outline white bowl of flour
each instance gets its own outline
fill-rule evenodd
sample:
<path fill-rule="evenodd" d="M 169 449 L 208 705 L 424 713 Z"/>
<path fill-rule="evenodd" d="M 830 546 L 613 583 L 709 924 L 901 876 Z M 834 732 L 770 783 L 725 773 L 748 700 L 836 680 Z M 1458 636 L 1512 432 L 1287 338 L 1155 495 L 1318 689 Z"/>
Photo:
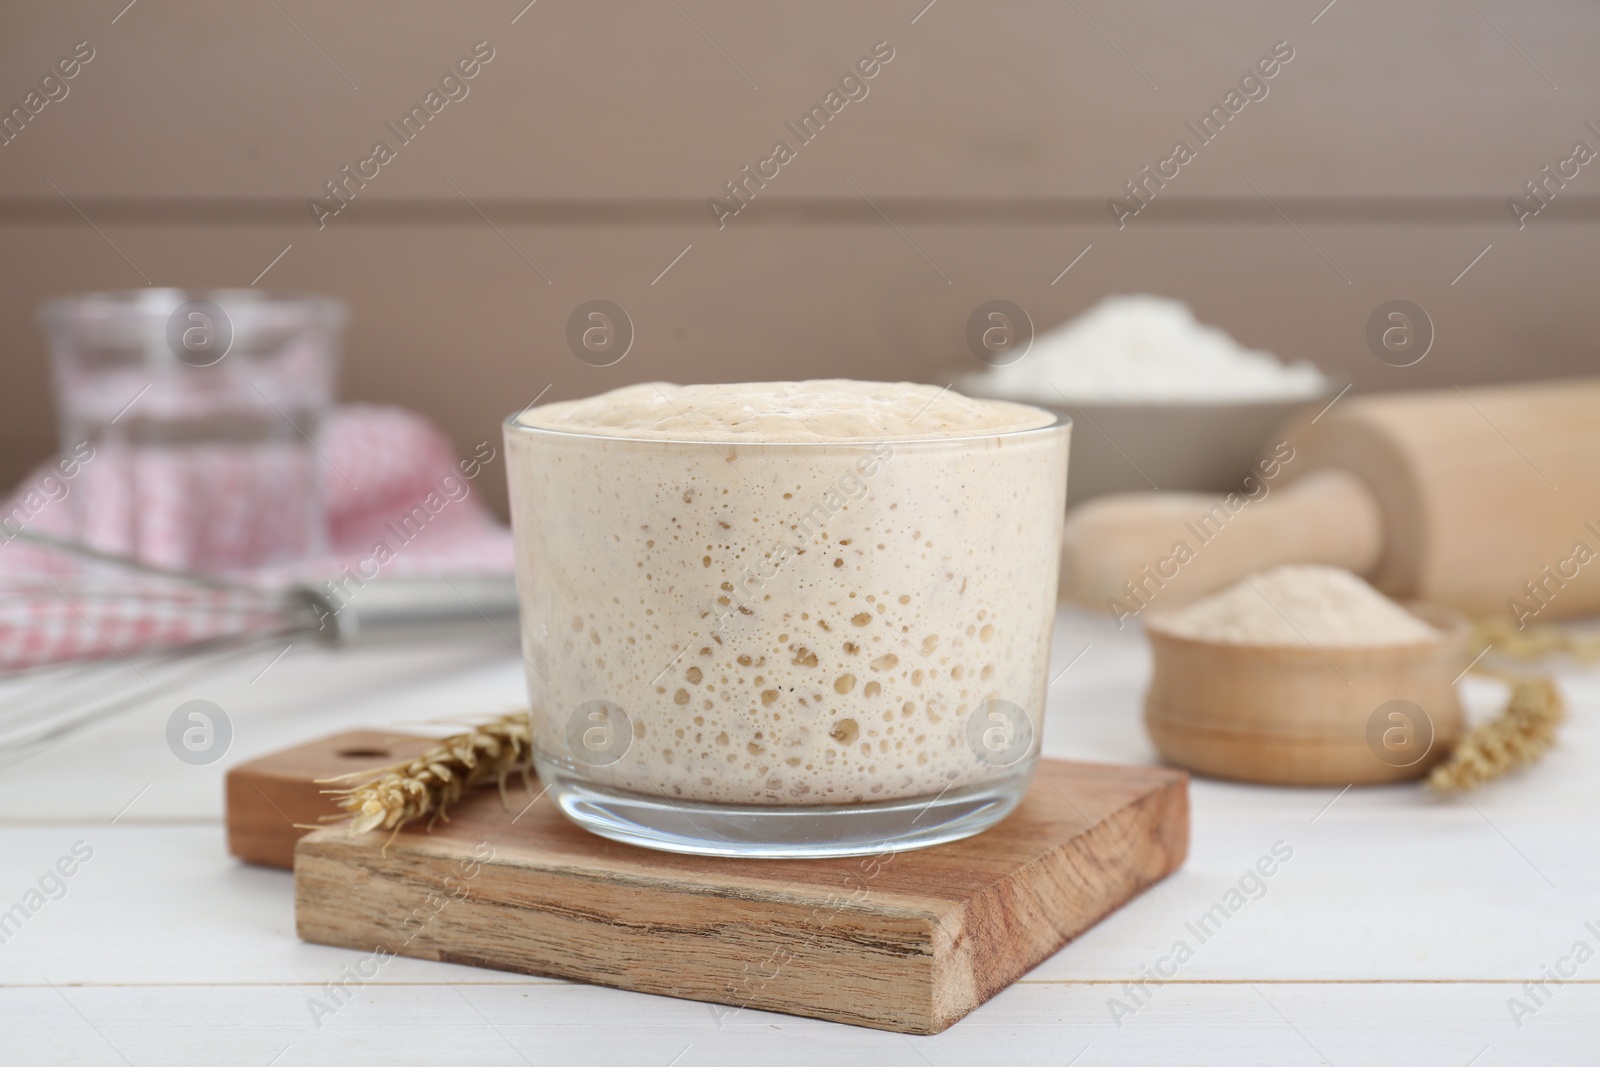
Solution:
<path fill-rule="evenodd" d="M 1110 296 L 1074 320 L 1038 336 L 1020 361 L 958 376 L 956 387 L 969 395 L 1026 402 L 1049 408 L 1075 420 L 1068 503 L 1075 504 L 1106 493 L 1149 490 L 1223 492 L 1236 488 L 1257 457 L 1271 448 L 1270 433 L 1291 415 L 1309 405 L 1326 402 L 1335 392 L 1329 379 L 1309 362 L 1285 364 L 1268 352 L 1247 349 L 1221 329 L 1199 322 L 1184 303 L 1152 295 Z"/>

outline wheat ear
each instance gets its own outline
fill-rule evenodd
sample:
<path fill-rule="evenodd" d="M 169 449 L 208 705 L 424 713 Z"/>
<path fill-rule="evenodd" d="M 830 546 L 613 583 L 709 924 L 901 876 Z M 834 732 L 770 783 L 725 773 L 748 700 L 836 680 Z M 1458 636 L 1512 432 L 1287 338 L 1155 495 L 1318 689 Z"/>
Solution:
<path fill-rule="evenodd" d="M 401 828 L 427 815 L 429 829 L 440 818 L 447 819 L 447 808 L 458 801 L 466 790 L 494 779 L 505 803 L 505 783 L 509 774 L 519 772 L 531 794 L 531 739 L 529 713 L 521 710 L 480 724 L 468 731 L 443 738 L 436 745 L 411 760 L 322 781 L 329 783 L 361 779 L 355 785 L 323 791 L 338 797 L 338 806 L 351 817 L 348 833 L 355 837 L 381 827 L 392 830 L 385 849 Z"/>
<path fill-rule="evenodd" d="M 1550 679 L 1524 677 L 1513 679 L 1511 697 L 1506 709 L 1499 717 L 1472 730 L 1455 747 L 1448 758 L 1433 769 L 1427 780 L 1429 787 L 1442 792 L 1459 790 L 1464 792 L 1507 773 L 1514 768 L 1535 762 L 1555 743 L 1557 727 L 1565 717 L 1565 703 L 1556 685 Z"/>
<path fill-rule="evenodd" d="M 1459 741 L 1447 760 L 1435 767 L 1426 783 L 1439 791 L 1466 791 L 1519 767 L 1538 761 L 1555 744 L 1557 727 L 1566 717 L 1566 704 L 1552 679 L 1534 677 L 1487 664 L 1472 667 L 1478 673 L 1502 679 L 1511 685 L 1511 698 L 1500 716 L 1468 733 Z M 1473 646 L 1483 645 L 1505 658 L 1527 662 L 1563 654 L 1584 663 L 1600 660 L 1600 634 L 1581 633 L 1556 623 L 1521 627 L 1503 617 L 1480 619 L 1474 626 Z"/>
<path fill-rule="evenodd" d="M 1588 663 L 1600 660 L 1600 633 L 1580 633 L 1560 624 L 1548 623 L 1519 628 L 1511 619 L 1498 616 L 1480 620 L 1474 626 L 1474 647 L 1488 646 L 1504 656 L 1523 661 L 1532 661 L 1554 654 L 1566 654 L 1579 662 Z"/>

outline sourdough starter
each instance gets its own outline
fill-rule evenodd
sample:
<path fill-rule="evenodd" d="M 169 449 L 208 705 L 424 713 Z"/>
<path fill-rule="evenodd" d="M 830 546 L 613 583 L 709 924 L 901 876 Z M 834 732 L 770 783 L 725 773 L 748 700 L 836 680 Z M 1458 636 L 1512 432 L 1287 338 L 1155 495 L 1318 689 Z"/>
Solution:
<path fill-rule="evenodd" d="M 819 805 L 931 796 L 1002 772 L 973 755 L 967 718 L 988 700 L 1005 700 L 1027 710 L 1037 740 L 1042 721 L 1066 475 L 1066 430 L 1044 411 L 905 383 L 814 381 L 680 387 L 654 383 L 529 410 L 507 427 L 508 461 L 535 743 L 541 754 L 605 786 L 705 803 Z M 568 745 L 574 710 L 596 699 L 620 706 L 631 721 L 632 741 L 616 761 L 597 765 Z"/>

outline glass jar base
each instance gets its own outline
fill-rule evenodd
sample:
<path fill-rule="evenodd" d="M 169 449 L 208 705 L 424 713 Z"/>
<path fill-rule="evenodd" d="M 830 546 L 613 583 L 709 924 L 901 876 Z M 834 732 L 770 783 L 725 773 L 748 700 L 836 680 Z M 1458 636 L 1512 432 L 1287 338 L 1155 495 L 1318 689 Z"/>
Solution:
<path fill-rule="evenodd" d="M 853 805 L 786 807 L 677 801 L 604 787 L 575 776 L 557 764 L 535 756 L 535 767 L 551 798 L 568 819 L 598 836 L 633 845 L 676 853 L 755 858 L 818 858 L 869 855 L 927 847 L 976 835 L 999 822 L 1016 807 L 1032 778 L 1034 760 L 1029 759 L 1007 774 L 979 784 L 924 797 Z"/>

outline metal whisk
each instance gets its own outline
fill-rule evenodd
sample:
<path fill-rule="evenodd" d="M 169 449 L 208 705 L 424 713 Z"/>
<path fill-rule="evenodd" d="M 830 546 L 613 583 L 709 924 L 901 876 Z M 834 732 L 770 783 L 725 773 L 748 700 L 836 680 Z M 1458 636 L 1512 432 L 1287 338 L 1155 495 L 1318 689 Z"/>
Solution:
<path fill-rule="evenodd" d="M 27 530 L 13 532 L 22 540 L 138 576 L 138 580 L 87 580 L 64 585 L 42 574 L 38 576 L 93 626 L 78 606 L 98 599 L 117 599 L 174 608 L 212 607 L 238 617 L 240 628 L 224 635 L 165 646 L 131 660 L 100 634 L 111 655 L 96 663 L 68 662 L 0 671 L 0 767 L 16 763 L 67 734 L 196 680 L 298 635 L 327 644 L 344 646 L 383 634 L 463 623 L 489 623 L 515 648 L 515 626 L 509 634 L 494 620 L 514 620 L 517 613 L 515 582 L 509 577 L 374 578 L 344 597 L 303 583 L 268 587 L 160 567 Z M 125 668 L 131 668 L 144 683 L 131 685 Z"/>

